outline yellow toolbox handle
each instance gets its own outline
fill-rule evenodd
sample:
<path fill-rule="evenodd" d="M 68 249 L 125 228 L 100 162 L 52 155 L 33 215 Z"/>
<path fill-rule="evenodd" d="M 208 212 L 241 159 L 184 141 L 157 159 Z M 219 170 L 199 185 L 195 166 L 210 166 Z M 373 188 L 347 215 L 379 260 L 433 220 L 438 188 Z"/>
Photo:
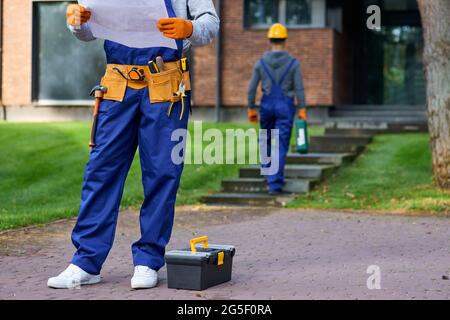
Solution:
<path fill-rule="evenodd" d="M 195 245 L 199 243 L 203 243 L 204 250 L 208 248 L 208 238 L 207 236 L 203 236 L 201 237 L 195 238 L 190 240 L 191 251 L 195 253 L 196 252 L 197 252 Z"/>

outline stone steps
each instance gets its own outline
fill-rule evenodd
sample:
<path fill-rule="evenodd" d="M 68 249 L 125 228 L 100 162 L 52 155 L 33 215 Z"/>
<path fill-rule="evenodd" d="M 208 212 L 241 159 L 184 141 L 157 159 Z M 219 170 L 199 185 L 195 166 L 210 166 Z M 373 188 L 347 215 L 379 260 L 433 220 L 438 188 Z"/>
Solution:
<path fill-rule="evenodd" d="M 263 193 L 268 191 L 266 180 L 263 178 L 240 178 L 238 179 L 227 179 L 222 181 L 222 191 L 229 193 Z M 306 179 L 286 179 L 286 184 L 284 190 L 291 193 L 308 193 L 318 182 L 318 180 Z"/>
<path fill-rule="evenodd" d="M 207 196 L 202 198 L 202 202 L 206 204 L 215 205 L 233 205 L 242 206 L 273 207 L 281 207 L 286 205 L 290 201 L 294 198 L 294 195 L 282 196 L 278 197 L 269 195 L 266 193 L 218 193 L 213 195 Z"/>
<path fill-rule="evenodd" d="M 423 105 L 338 105 L 329 109 L 327 120 L 325 124 L 327 128 L 348 129 L 370 129 L 378 131 L 382 133 L 425 132 L 429 131 L 428 130 L 427 108 Z"/>
<path fill-rule="evenodd" d="M 384 124 L 388 125 L 391 124 L 418 124 L 427 122 L 427 118 L 411 117 L 398 116 L 394 117 L 378 117 L 368 116 L 364 117 L 364 116 L 359 117 L 351 116 L 344 116 L 336 117 L 330 116 L 327 122 L 334 122 L 332 121 L 343 123 L 359 123 L 363 125 L 377 124 L 379 125 Z"/>
<path fill-rule="evenodd" d="M 288 155 L 285 170 L 286 184 L 284 190 L 292 194 L 277 196 L 267 194 L 267 186 L 265 178 L 261 176 L 260 166 L 252 166 L 241 168 L 237 179 L 227 179 L 222 181 L 222 192 L 203 197 L 202 201 L 207 204 L 222 205 L 257 206 L 265 207 L 270 206 L 283 206 L 300 194 L 308 193 L 319 183 L 334 173 L 339 167 L 352 161 L 365 149 L 366 145 L 372 142 L 375 131 L 357 129 L 341 130 L 329 128 L 324 136 L 315 136 L 310 138 L 310 153 L 302 155 L 294 152 Z"/>
<path fill-rule="evenodd" d="M 310 151 L 316 153 L 349 153 L 353 154 L 358 155 L 364 151 L 365 149 L 365 145 L 343 144 L 323 143 L 319 145 L 317 144 L 310 144 Z"/>
<path fill-rule="evenodd" d="M 425 106 L 381 106 L 359 105 L 354 105 L 348 106 L 342 105 L 340 106 L 335 106 L 329 110 L 329 116 L 332 120 L 335 118 L 340 121 L 344 119 L 349 119 L 368 122 L 379 121 L 390 123 L 407 122 L 414 123 L 427 122 L 427 111 Z"/>
<path fill-rule="evenodd" d="M 329 118 L 325 124 L 326 128 L 335 129 L 338 131 L 346 131 L 350 129 L 363 130 L 369 130 L 375 133 L 394 133 L 417 132 L 428 132 L 428 125 L 426 121 L 421 121 L 399 122 L 398 123 L 383 121 L 377 121 L 373 119 L 364 121 L 364 120 L 356 118 L 355 119 L 347 118 Z"/>
<path fill-rule="evenodd" d="M 337 154 L 339 153 L 316 153 L 300 154 L 292 153 L 288 155 L 286 164 L 327 164 L 339 166 L 343 164 L 351 162 L 355 158 L 355 154 L 347 153 Z"/>
<path fill-rule="evenodd" d="M 400 110 L 396 111 L 380 110 L 330 110 L 329 117 L 360 117 L 384 119 L 397 118 L 416 119 L 421 120 L 427 117 L 426 110 Z"/>
<path fill-rule="evenodd" d="M 330 143 L 334 144 L 353 145 L 366 145 L 372 142 L 374 136 L 370 135 L 360 135 L 354 136 L 356 135 L 333 134 L 333 135 L 328 134 L 328 135 L 321 136 L 311 137 L 310 142 L 311 145 L 316 144 Z"/>
<path fill-rule="evenodd" d="M 370 136 L 374 137 L 378 132 L 378 130 L 365 129 L 357 128 L 340 129 L 338 128 L 326 128 L 325 131 L 325 136 L 334 135 L 358 136 L 362 135 L 366 136 Z"/>
<path fill-rule="evenodd" d="M 350 105 L 338 105 L 333 108 L 335 110 L 344 110 L 353 111 L 357 110 L 378 111 L 389 111 L 393 112 L 405 110 L 406 111 L 426 111 L 426 106 L 424 105 L 371 105 L 367 104 L 359 105 L 352 104 Z"/>
<path fill-rule="evenodd" d="M 309 148 L 309 152 L 313 153 L 326 154 L 347 154 L 358 155 L 363 152 L 367 144 L 371 143 L 373 136 L 371 135 L 357 135 L 335 134 L 329 134 L 322 136 L 315 136 L 310 138 Z M 291 151 L 295 152 L 295 147 L 293 147 Z"/>
<path fill-rule="evenodd" d="M 327 177 L 333 173 L 336 167 L 332 165 L 311 165 L 285 165 L 285 178 L 310 179 L 321 179 Z M 240 169 L 239 176 L 241 178 L 256 178 L 261 177 L 261 170 L 260 166 L 253 166 Z"/>

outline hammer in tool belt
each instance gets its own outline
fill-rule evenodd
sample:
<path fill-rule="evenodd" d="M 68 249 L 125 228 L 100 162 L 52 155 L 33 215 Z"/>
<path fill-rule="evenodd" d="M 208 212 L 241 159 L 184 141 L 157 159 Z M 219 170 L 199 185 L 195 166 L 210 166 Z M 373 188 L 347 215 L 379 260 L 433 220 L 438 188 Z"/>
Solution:
<path fill-rule="evenodd" d="M 95 138 L 96 136 L 97 127 L 99 110 L 100 104 L 103 99 L 104 95 L 107 91 L 107 88 L 101 85 L 96 85 L 92 90 L 90 94 L 91 96 L 95 96 L 95 103 L 93 113 L 93 121 L 91 130 L 91 134 L 89 146 L 91 148 L 96 146 Z"/>

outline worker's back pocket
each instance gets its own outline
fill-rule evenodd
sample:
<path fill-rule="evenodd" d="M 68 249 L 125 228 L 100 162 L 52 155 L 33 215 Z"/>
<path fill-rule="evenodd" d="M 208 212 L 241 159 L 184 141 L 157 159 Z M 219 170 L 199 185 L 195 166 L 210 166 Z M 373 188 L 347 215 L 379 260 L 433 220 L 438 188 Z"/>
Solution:
<path fill-rule="evenodd" d="M 183 77 L 181 73 L 178 68 L 158 73 L 151 74 L 148 84 L 149 88 L 150 101 L 153 103 L 162 102 L 167 102 L 172 100 L 176 92 L 178 92 L 178 88 Z"/>

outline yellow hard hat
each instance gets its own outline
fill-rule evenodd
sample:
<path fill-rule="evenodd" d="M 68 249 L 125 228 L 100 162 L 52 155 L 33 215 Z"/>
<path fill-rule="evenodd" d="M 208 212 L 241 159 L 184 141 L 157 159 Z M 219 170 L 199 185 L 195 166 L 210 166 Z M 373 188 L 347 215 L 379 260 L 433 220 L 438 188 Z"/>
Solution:
<path fill-rule="evenodd" d="M 280 23 L 276 23 L 269 29 L 268 36 L 269 39 L 287 39 L 288 37 L 288 31 L 286 27 L 282 24 Z"/>

